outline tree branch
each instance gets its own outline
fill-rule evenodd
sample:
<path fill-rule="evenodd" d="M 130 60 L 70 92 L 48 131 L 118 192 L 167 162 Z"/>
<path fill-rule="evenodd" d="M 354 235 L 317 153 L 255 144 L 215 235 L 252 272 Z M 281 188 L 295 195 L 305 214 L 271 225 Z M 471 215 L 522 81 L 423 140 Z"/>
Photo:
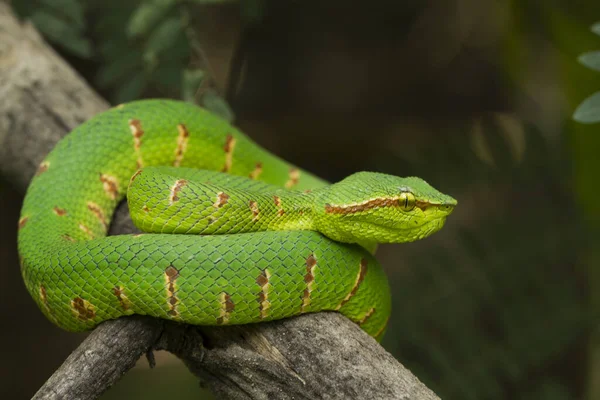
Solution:
<path fill-rule="evenodd" d="M 181 358 L 192 372 L 208 385 L 219 398 L 238 399 L 392 398 L 413 399 L 439 399 L 371 338 L 350 321 L 337 313 L 318 313 L 275 322 L 231 327 L 193 327 L 147 317 L 136 316 L 105 322 L 92 332 L 36 394 L 35 399 L 67 398 L 72 399 L 95 399 L 118 380 L 145 353 L 153 349 L 166 349 Z M 7 4 L 0 2 L 0 171 L 23 192 L 44 156 L 62 136 L 88 118 L 108 108 L 107 102 L 102 99 L 68 66 L 43 41 L 29 24 L 21 25 L 13 16 Z M 120 207 L 111 226 L 111 234 L 135 231 L 125 207 Z"/>

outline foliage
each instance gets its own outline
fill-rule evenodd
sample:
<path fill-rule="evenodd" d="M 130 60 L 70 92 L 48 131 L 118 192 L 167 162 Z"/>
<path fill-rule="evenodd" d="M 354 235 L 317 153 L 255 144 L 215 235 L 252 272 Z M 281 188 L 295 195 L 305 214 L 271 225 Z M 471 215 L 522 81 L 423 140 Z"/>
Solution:
<path fill-rule="evenodd" d="M 451 192 L 476 193 L 487 210 L 472 201 L 470 213 L 481 218 L 472 225 L 457 232 L 453 247 L 413 252 L 406 257 L 411 267 L 408 273 L 389 277 L 394 281 L 394 314 L 385 345 L 444 398 L 479 399 L 521 398 L 572 399 L 578 395 L 567 389 L 573 382 L 557 377 L 556 366 L 561 363 L 574 345 L 588 330 L 592 317 L 582 289 L 587 276 L 576 267 L 585 245 L 573 199 L 564 194 L 571 192 L 569 159 L 548 146 L 541 133 L 523 126 L 525 150 L 519 153 L 495 120 L 483 119 L 478 145 L 456 132 L 438 140 L 428 149 L 422 163 L 402 160 L 388 154 L 389 165 L 383 165 L 387 157 L 378 154 L 377 161 L 382 169 L 393 173 L 431 176 Z M 206 4 L 228 2 L 224 0 L 18 0 L 14 5 L 22 17 L 31 19 L 47 39 L 71 56 L 92 62 L 97 70 L 92 82 L 116 103 L 146 96 L 169 96 L 199 103 L 231 120 L 233 115 L 213 83 L 192 18 Z M 599 91 L 582 103 L 573 118 L 586 123 L 600 122 L 600 95 Z M 242 15 L 253 22 L 261 17 L 262 1 L 243 1 Z M 600 70 L 600 50 L 581 55 L 580 62 L 591 69 Z M 526 48 L 518 52 L 511 48 L 514 75 L 520 74 Z M 511 29 L 513 46 L 520 45 L 526 33 Z M 482 143 L 487 143 L 488 152 L 477 153 Z M 527 20 L 520 24 L 524 31 L 531 24 Z M 600 23 L 591 29 L 600 36 Z"/>
<path fill-rule="evenodd" d="M 577 108 L 573 116 L 576 121 L 583 123 L 593 123 L 600 122 L 600 91 L 595 93 L 583 101 Z M 593 51 L 582 54 L 579 58 L 579 62 L 584 65 L 593 70 L 600 71 L 600 50 L 596 51 Z M 592 26 L 591 31 L 600 36 L 600 21 Z"/>
<path fill-rule="evenodd" d="M 227 3 L 231 0 L 134 0 L 130 1 L 114 0 L 22 0 L 14 3 L 15 10 L 22 18 L 31 20 L 46 38 L 69 56 L 92 62 L 97 66 L 97 71 L 92 78 L 94 84 L 108 96 L 112 103 L 117 104 L 148 96 L 178 98 L 201 104 L 228 120 L 234 119 L 232 111 L 216 89 L 214 81 L 209 73 L 210 67 L 204 56 L 200 41 L 193 27 L 192 14 L 208 4 Z"/>

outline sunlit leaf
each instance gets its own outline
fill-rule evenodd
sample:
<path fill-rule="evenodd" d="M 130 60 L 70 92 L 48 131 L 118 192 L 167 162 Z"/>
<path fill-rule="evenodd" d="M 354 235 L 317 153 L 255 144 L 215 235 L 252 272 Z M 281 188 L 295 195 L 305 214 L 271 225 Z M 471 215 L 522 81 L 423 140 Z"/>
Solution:
<path fill-rule="evenodd" d="M 600 122 L 600 92 L 596 92 L 596 93 L 584 100 L 577 108 L 574 113 L 573 118 L 577 121 L 583 123 L 593 123 Z"/>
<path fill-rule="evenodd" d="M 137 37 L 148 33 L 165 15 L 175 3 L 176 0 L 152 0 L 143 2 L 132 15 L 127 26 L 127 34 L 131 37 Z"/>
<path fill-rule="evenodd" d="M 588 52 L 583 54 L 579 56 L 578 61 L 582 64 L 590 68 L 595 70 L 600 71 L 600 51 L 591 51 L 593 52 Z"/>

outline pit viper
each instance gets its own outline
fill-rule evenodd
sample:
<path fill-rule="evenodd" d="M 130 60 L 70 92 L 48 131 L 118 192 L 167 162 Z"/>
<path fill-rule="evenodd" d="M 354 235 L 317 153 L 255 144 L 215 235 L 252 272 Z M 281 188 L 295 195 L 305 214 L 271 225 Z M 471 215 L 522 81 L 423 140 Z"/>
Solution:
<path fill-rule="evenodd" d="M 18 226 L 18 244 L 22 275 L 27 289 L 48 320 L 69 331 L 89 330 L 106 320 L 136 313 L 196 325 L 242 324 L 273 320 L 321 310 L 337 310 L 379 341 L 384 334 L 391 310 L 390 290 L 383 270 L 369 250 L 378 243 L 407 242 L 423 238 L 439 230 L 457 203 L 452 197 L 444 195 L 419 178 L 402 178 L 374 172 L 360 172 L 332 185 L 266 151 L 224 120 L 199 107 L 179 101 L 154 99 L 136 101 L 115 107 L 88 120 L 62 139 L 41 163 L 27 190 Z M 146 233 L 106 236 L 115 207 L 126 195 L 133 222 Z"/>

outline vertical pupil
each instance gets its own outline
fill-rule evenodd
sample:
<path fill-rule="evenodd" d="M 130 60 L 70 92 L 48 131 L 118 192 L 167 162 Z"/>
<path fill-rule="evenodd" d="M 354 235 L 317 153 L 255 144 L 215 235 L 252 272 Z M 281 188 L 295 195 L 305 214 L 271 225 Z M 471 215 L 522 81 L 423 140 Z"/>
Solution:
<path fill-rule="evenodd" d="M 405 195 L 405 199 L 404 204 L 405 202 L 405 208 L 408 208 L 408 195 Z"/>

